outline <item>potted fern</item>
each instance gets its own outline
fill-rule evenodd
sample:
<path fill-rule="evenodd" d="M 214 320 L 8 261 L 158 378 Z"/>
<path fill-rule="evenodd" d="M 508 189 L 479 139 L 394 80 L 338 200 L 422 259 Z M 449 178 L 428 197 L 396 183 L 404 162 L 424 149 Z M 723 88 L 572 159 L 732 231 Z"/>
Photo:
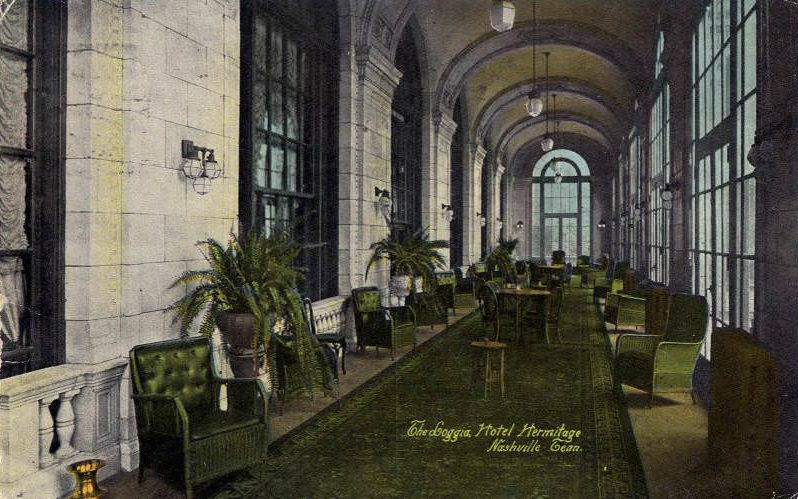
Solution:
<path fill-rule="evenodd" d="M 493 248 L 486 258 L 487 265 L 492 278 L 496 276 L 494 274 L 497 270 L 503 275 L 507 282 L 515 282 L 516 272 L 512 255 L 518 243 L 518 239 L 512 239 L 508 240 L 501 238 L 495 248 Z"/>
<path fill-rule="evenodd" d="M 443 240 L 429 240 L 427 229 L 420 229 L 414 232 L 392 230 L 389 235 L 371 245 L 373 252 L 366 269 L 366 278 L 371 267 L 375 264 L 386 259 L 390 261 L 390 270 L 392 278 L 399 278 L 406 288 L 414 293 L 418 290 L 418 286 L 410 286 L 411 279 L 422 278 L 423 291 L 429 291 L 435 284 L 434 272 L 437 267 L 445 267 L 445 257 L 437 250 L 448 247 L 448 242 Z"/>
<path fill-rule="evenodd" d="M 257 375 L 258 364 L 265 365 L 264 352 L 268 352 L 273 337 L 272 330 L 275 322 L 280 319 L 286 328 L 304 333 L 300 337 L 309 335 L 302 313 L 301 300 L 295 289 L 301 274 L 291 266 L 301 250 L 290 239 L 287 231 L 278 232 L 267 238 L 261 237 L 253 230 L 243 237 L 232 234 L 225 245 L 211 238 L 197 243 L 208 265 L 207 269 L 185 271 L 170 287 L 191 286 L 189 293 L 166 309 L 175 312 L 174 322 L 180 322 L 183 331 L 189 331 L 200 315 L 199 334 L 208 336 L 218 327 L 229 349 L 231 366 L 236 377 L 252 377 Z M 298 342 L 307 346 L 307 341 Z"/>

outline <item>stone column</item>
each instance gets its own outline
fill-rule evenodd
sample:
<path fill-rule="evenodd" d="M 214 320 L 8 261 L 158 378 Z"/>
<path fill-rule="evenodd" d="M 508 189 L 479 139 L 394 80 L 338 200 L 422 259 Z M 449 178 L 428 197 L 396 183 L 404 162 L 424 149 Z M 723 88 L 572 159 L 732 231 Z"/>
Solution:
<path fill-rule="evenodd" d="M 402 75 L 384 55 L 367 47 L 360 47 L 354 56 L 346 49 L 342 59 L 339 131 L 339 294 L 348 295 L 351 289 L 365 284 L 366 265 L 370 256 L 369 245 L 388 234 L 388 224 L 377 208 L 375 188 L 390 190 L 391 178 L 390 164 L 391 152 L 391 105 L 394 91 Z M 388 286 L 388 264 L 376 265 L 370 270 L 368 282 L 383 287 Z"/>
<path fill-rule="evenodd" d="M 433 116 L 434 129 L 432 159 L 430 166 L 430 176 L 422 178 L 422 198 L 425 203 L 429 203 L 429 207 L 425 209 L 422 215 L 423 221 L 422 225 L 430 227 L 430 238 L 450 241 L 450 222 L 443 218 L 442 205 L 452 205 L 450 172 L 451 174 L 451 151 L 452 141 L 457 125 L 449 115 L 442 113 L 438 113 Z M 446 256 L 447 264 L 450 263 L 449 250 L 447 249 L 440 252 Z M 455 216 L 463 216 L 463 213 L 455 213 Z"/>
<path fill-rule="evenodd" d="M 467 160 L 464 175 L 464 218 L 463 222 L 464 248 L 463 263 L 467 265 L 478 261 L 481 256 L 481 226 L 477 213 L 482 212 L 482 185 L 481 180 L 483 164 L 487 151 L 480 145 L 472 143 L 468 149 Z"/>
<path fill-rule="evenodd" d="M 501 194 L 502 190 L 501 187 L 504 180 L 505 166 L 497 160 L 496 165 L 492 179 L 492 191 L 491 206 L 492 212 L 491 220 L 493 220 L 493 230 L 490 239 L 490 246 L 495 246 L 498 242 L 502 234 L 507 234 L 508 220 L 502 219 L 502 214 L 501 207 L 503 202 Z"/>

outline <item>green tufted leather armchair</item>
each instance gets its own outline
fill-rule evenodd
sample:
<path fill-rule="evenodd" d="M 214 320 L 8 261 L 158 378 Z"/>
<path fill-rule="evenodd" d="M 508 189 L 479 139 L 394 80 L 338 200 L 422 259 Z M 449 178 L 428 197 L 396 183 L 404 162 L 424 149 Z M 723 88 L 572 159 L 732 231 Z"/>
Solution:
<path fill-rule="evenodd" d="M 184 481 L 188 498 L 192 498 L 194 486 L 246 467 L 266 461 L 269 439 L 268 416 L 268 403 L 269 395 L 261 381 L 256 379 L 222 379 L 217 376 L 212 364 L 210 339 L 201 337 L 166 341 L 136 346 L 129 352 L 134 401 L 140 451 L 139 482 L 143 479 L 143 469 L 148 467 L 164 475 L 178 476 Z M 221 400 L 222 389 L 226 392 L 226 408 L 222 411 Z"/>
<path fill-rule="evenodd" d="M 352 293 L 358 348 L 363 349 L 367 346 L 383 347 L 391 350 L 391 359 L 394 359 L 396 349 L 409 345 L 416 346 L 416 319 L 413 310 L 408 307 L 392 307 L 386 308 L 381 305 L 379 288 L 375 287 L 363 287 L 353 289 Z"/>
<path fill-rule="evenodd" d="M 656 392 L 690 392 L 695 403 L 692 382 L 692 377 L 699 352 L 704 340 L 708 323 L 708 310 L 706 298 L 700 295 L 676 294 L 671 297 L 670 306 L 665 332 L 661 335 L 639 334 L 621 334 L 616 341 L 615 375 L 619 382 L 650 392 L 649 406 L 651 406 Z"/>

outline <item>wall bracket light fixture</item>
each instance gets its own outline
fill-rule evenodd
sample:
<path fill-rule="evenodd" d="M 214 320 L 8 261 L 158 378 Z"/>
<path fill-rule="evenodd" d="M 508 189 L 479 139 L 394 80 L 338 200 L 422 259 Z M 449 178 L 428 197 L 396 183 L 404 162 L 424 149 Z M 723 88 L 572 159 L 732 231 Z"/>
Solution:
<path fill-rule="evenodd" d="M 441 210 L 442 210 L 441 214 L 444 219 L 448 223 L 452 222 L 454 218 L 455 214 L 453 209 L 451 205 L 446 204 L 442 204 L 441 206 Z"/>
<path fill-rule="evenodd" d="M 391 216 L 392 206 L 392 202 L 389 191 L 386 189 L 381 189 L 375 186 L 375 197 L 377 197 L 377 207 L 379 211 L 388 222 Z"/>
<path fill-rule="evenodd" d="M 479 212 L 477 214 L 477 218 L 481 227 L 485 227 L 487 223 L 487 219 L 485 215 Z"/>
<path fill-rule="evenodd" d="M 182 171 L 187 178 L 192 180 L 192 186 L 195 192 L 200 195 L 204 195 L 210 192 L 211 188 L 211 180 L 218 178 L 222 172 L 221 168 L 215 158 L 214 149 L 197 146 L 190 140 L 181 140 Z"/>

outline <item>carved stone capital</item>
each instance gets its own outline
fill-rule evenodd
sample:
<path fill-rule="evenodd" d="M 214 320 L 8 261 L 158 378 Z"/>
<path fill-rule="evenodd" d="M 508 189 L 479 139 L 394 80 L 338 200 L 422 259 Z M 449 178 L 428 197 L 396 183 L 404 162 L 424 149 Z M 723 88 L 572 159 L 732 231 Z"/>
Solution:
<path fill-rule="evenodd" d="M 393 94 L 400 81 L 402 74 L 388 59 L 377 50 L 374 50 L 369 47 L 359 47 L 356 52 L 356 58 L 358 79 L 364 84 L 370 84 L 388 99 L 389 101 L 393 99 Z"/>
<path fill-rule="evenodd" d="M 435 132 L 439 137 L 439 138 L 450 144 L 457 129 L 457 123 L 448 114 L 439 111 L 433 114 L 433 121 Z"/>

